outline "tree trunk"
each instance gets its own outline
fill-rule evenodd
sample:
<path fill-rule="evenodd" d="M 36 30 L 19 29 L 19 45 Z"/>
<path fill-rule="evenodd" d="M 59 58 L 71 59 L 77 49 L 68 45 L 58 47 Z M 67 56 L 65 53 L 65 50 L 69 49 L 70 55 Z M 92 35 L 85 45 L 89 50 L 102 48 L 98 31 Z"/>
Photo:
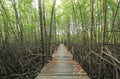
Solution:
<path fill-rule="evenodd" d="M 50 24 L 49 39 L 48 44 L 48 52 L 50 57 L 50 59 L 52 55 L 50 51 L 51 51 L 51 44 L 52 32 L 53 20 L 54 10 L 56 2 L 56 0 L 54 0 L 51 13 Z"/>
<path fill-rule="evenodd" d="M 93 46 L 94 36 L 93 37 L 94 31 L 93 33 L 94 29 L 93 31 L 94 25 L 94 0 L 90 0 L 91 8 L 91 20 L 90 33 L 90 49 L 93 50 Z M 90 67 L 91 79 L 93 79 L 92 64 L 92 53 L 90 53 Z"/>
<path fill-rule="evenodd" d="M 43 1 L 39 0 L 39 11 L 40 23 L 40 28 L 41 32 L 40 30 L 41 36 L 41 50 L 43 57 L 42 55 L 43 64 L 45 64 L 45 58 L 44 55 L 45 57 L 44 48 L 44 41 L 43 32 L 44 34 L 43 27 L 43 17 L 42 6 L 42 2 Z"/>

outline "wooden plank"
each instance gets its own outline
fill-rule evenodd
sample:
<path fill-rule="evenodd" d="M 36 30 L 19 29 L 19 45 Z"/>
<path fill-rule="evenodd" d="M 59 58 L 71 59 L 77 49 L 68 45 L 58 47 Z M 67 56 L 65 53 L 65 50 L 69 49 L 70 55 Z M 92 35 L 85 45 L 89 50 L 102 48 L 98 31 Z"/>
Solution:
<path fill-rule="evenodd" d="M 62 43 L 58 48 L 56 52 L 55 51 L 52 57 L 52 60 L 44 66 L 44 67 L 40 73 L 35 79 L 90 79 L 86 73 L 79 64 L 78 62 L 73 60 L 73 57 L 71 53 L 67 51 L 67 49 Z"/>

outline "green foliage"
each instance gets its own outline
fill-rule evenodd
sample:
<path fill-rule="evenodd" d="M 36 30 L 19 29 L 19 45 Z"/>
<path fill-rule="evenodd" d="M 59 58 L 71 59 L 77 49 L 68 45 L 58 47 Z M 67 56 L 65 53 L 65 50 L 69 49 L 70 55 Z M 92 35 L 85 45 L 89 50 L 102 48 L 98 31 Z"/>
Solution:
<path fill-rule="evenodd" d="M 12 53 L 12 57 L 11 55 L 10 58 L 14 57 L 15 58 L 19 60 L 20 61 L 13 61 L 19 63 L 19 66 L 15 65 L 16 66 L 12 69 L 16 68 L 22 68 L 21 62 L 26 68 L 25 62 L 29 62 L 29 57 L 27 60 L 28 55 L 32 55 L 31 51 L 32 52 L 40 54 L 42 48 L 40 40 L 41 40 L 41 34 L 40 36 L 41 31 L 40 24 L 40 15 L 38 7 L 38 3 L 35 3 L 34 0 L 0 0 L 0 52 L 4 53 L 3 55 L 3 59 L 5 58 L 6 54 L 9 55 L 9 53 Z M 69 43 L 77 43 L 87 45 L 88 45 L 89 47 L 91 35 L 90 37 L 91 15 L 90 0 L 61 0 L 60 4 L 55 6 L 54 15 L 52 26 L 53 28 L 52 43 L 53 43 L 55 39 L 53 38 L 56 36 L 57 40 L 64 41 L 69 41 Z M 107 43 L 120 43 L 119 35 L 120 35 L 118 28 L 120 29 L 120 6 L 117 10 L 118 3 L 117 0 L 107 0 L 107 4 L 106 9 L 107 10 L 106 15 L 107 22 L 106 23 L 106 30 L 104 31 L 108 31 L 110 32 L 106 32 L 106 36 L 105 38 Z M 103 16 L 103 1 L 105 0 L 94 0 L 94 4 L 93 19 L 94 17 L 93 35 L 94 43 L 98 43 L 101 42 L 102 33 L 103 21 L 104 23 Z M 45 15 L 43 11 L 43 4 L 42 7 L 42 15 L 43 13 L 45 16 L 45 20 L 47 34 L 46 36 L 48 37 L 45 37 L 45 25 L 44 28 L 43 39 L 48 41 L 49 37 L 50 25 L 51 13 L 53 4 L 53 0 L 44 0 L 45 8 Z M 23 73 L 19 69 L 17 73 Z M 9 63 L 5 63 L 7 67 L 6 67 L 7 69 Z M 117 12 L 116 17 L 115 16 L 116 10 L 118 11 Z M 43 24 L 44 26 L 44 21 L 42 18 Z M 57 36 L 55 33 L 55 30 L 57 32 Z M 116 32 L 111 32 L 113 31 L 118 31 Z M 2 58 L 1 54 L 0 58 Z M 33 61 L 36 62 L 37 60 Z M 12 71 L 15 73 L 17 72 Z M 112 21 L 116 20 L 115 21 L 115 22 Z M 32 5 L 34 4 L 35 6 Z M 7 60 L 9 59 L 4 59 Z M 56 29 L 55 28 L 56 25 Z"/>

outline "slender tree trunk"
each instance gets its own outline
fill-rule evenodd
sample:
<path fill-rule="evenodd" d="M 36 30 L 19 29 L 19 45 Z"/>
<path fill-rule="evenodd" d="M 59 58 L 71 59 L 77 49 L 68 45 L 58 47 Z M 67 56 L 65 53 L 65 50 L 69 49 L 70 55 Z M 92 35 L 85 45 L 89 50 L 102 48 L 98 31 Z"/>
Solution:
<path fill-rule="evenodd" d="M 113 40 L 110 42 L 115 43 L 116 42 L 115 39 L 116 35 L 115 37 L 115 31 L 113 34 L 113 32 L 115 28 L 114 27 L 116 19 L 116 17 L 118 13 L 120 4 L 120 0 L 119 0 L 115 11 L 115 14 L 113 9 L 113 17 L 112 24 L 111 33 L 110 37 L 112 38 L 109 38 Z"/>
<path fill-rule="evenodd" d="M 54 10 L 54 43 L 56 43 L 56 12 Z"/>
<path fill-rule="evenodd" d="M 51 44 L 52 32 L 53 20 L 54 10 L 56 2 L 56 0 L 54 0 L 51 13 L 50 24 L 49 39 L 48 44 L 48 53 L 50 53 L 49 56 L 51 57 L 51 52 L 50 52 L 51 50 Z"/>
<path fill-rule="evenodd" d="M 67 46 L 69 49 L 70 45 L 70 21 L 68 20 L 67 33 L 67 42 L 68 42 Z"/>
<path fill-rule="evenodd" d="M 106 24 L 106 4 L 107 0 L 103 0 L 103 18 L 102 22 L 103 20 L 102 29 L 102 39 L 101 44 L 102 42 L 101 52 L 101 56 L 103 56 L 103 53 L 102 53 L 104 50 L 105 37 Z M 104 78 L 103 73 L 104 72 L 103 69 L 103 62 L 104 62 L 102 58 L 101 57 L 100 68 L 100 79 L 103 79 Z"/>
<path fill-rule="evenodd" d="M 44 0 L 43 1 L 43 17 L 44 25 L 44 29 L 45 33 L 44 31 L 45 35 L 45 39 L 44 37 L 45 43 L 45 47 L 44 45 L 45 49 L 44 47 L 45 50 L 44 50 L 46 54 L 46 59 L 48 59 L 48 47 L 47 42 L 48 44 L 48 38 L 46 25 L 46 21 L 45 10 L 45 4 Z"/>
<path fill-rule="evenodd" d="M 44 34 L 43 27 L 43 18 L 42 5 L 42 0 L 37 1 L 39 2 L 39 11 L 40 23 L 40 28 L 41 32 L 40 30 L 41 36 L 41 50 L 43 57 L 42 55 L 43 64 L 45 64 L 45 59 L 44 55 L 45 57 L 44 48 L 44 41 L 43 32 Z"/>
<path fill-rule="evenodd" d="M 18 13 L 16 4 L 18 4 L 14 1 L 16 0 L 13 0 L 13 6 L 15 14 L 16 21 L 16 25 L 18 32 L 18 36 L 20 40 L 21 45 L 23 42 L 23 29 L 22 24 L 19 17 L 19 13 Z"/>
<path fill-rule="evenodd" d="M 94 0 L 90 0 L 91 8 L 91 20 L 90 33 L 90 49 L 93 50 L 93 44 L 94 38 L 93 34 L 94 34 L 93 30 L 94 26 Z M 92 64 L 92 53 L 90 53 L 90 67 L 91 79 L 93 79 Z"/>

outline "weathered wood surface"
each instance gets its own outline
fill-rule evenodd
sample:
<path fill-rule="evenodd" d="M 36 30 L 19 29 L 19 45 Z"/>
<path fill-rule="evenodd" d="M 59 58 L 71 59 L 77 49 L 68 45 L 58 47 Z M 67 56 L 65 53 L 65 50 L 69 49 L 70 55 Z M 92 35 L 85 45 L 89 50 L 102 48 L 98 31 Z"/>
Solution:
<path fill-rule="evenodd" d="M 54 52 L 53 56 L 52 61 L 49 62 L 51 63 L 46 64 L 40 73 L 35 79 L 90 79 L 87 75 L 86 73 L 81 67 L 78 63 L 79 62 L 74 61 L 73 58 L 72 54 L 69 52 L 68 52 L 66 47 L 62 44 L 61 43 L 59 47 L 58 47 L 57 51 Z"/>

